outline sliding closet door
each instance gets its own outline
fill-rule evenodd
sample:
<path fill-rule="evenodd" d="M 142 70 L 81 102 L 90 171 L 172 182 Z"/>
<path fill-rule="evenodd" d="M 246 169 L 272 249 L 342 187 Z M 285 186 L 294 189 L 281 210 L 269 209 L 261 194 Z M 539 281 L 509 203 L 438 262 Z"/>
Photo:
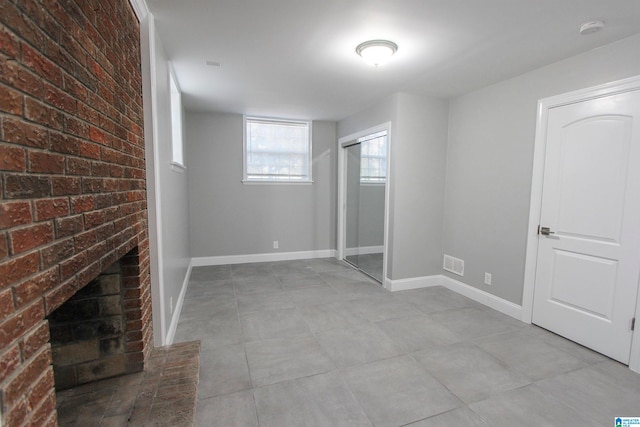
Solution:
<path fill-rule="evenodd" d="M 345 260 L 352 264 L 370 276 L 382 283 L 383 279 L 383 273 L 385 194 L 387 163 L 387 132 L 383 131 L 362 137 L 345 147 L 346 155 L 346 214 L 345 223 L 346 233 Z"/>
<path fill-rule="evenodd" d="M 360 228 L 360 157 L 361 145 L 357 143 L 345 148 L 346 154 L 346 219 L 346 235 L 345 260 L 359 268 Z"/>

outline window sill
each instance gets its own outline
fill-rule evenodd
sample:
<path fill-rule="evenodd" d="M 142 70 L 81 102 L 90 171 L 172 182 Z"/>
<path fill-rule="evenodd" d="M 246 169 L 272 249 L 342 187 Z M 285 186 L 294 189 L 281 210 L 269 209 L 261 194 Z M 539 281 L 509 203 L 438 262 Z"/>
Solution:
<path fill-rule="evenodd" d="M 253 185 L 312 185 L 314 181 L 266 181 L 246 180 L 242 180 L 242 184 Z"/>
<path fill-rule="evenodd" d="M 186 167 L 183 165 L 178 163 L 172 162 L 170 164 L 170 169 L 175 172 L 183 174 L 186 170 Z"/>

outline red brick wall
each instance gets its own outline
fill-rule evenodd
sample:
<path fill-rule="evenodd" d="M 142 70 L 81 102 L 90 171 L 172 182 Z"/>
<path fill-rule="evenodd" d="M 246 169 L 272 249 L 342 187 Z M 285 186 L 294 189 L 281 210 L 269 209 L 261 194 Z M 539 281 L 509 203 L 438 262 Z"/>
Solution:
<path fill-rule="evenodd" d="M 116 260 L 126 255 L 125 281 L 128 362 L 140 370 L 152 345 L 150 287 L 146 205 L 139 25 L 128 0 L 0 0 L 0 401 L 3 426 L 34 425 L 56 425 L 55 400 L 47 315 Z"/>

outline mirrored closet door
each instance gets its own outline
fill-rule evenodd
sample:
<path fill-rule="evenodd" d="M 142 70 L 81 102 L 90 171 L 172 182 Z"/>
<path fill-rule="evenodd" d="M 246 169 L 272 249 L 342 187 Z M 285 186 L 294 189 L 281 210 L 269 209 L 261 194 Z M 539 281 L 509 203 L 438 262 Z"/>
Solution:
<path fill-rule="evenodd" d="M 383 277 L 385 194 L 387 163 L 387 131 L 381 131 L 359 138 L 352 143 L 344 145 L 346 166 L 345 201 L 345 244 L 344 259 L 368 275 L 382 283 Z"/>

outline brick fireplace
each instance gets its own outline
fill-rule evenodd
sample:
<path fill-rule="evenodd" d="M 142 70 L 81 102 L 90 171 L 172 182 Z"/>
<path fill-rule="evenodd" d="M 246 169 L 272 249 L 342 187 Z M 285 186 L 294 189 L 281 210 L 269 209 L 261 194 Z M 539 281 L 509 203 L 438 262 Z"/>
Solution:
<path fill-rule="evenodd" d="M 98 306 L 98 321 L 80 317 L 80 326 L 71 326 L 72 330 L 90 329 L 91 322 L 116 322 L 106 335 L 92 338 L 95 345 L 73 369 L 68 361 L 62 361 L 63 371 L 54 376 L 68 380 L 73 370 L 76 379 L 96 379 L 117 364 L 124 372 L 109 371 L 108 375 L 141 370 L 152 347 L 151 308 L 147 222 L 139 25 L 128 0 L 0 0 L 0 407 L 3 426 L 32 425 L 56 425 L 53 359 L 59 362 L 64 351 L 76 355 L 72 349 L 61 350 L 59 337 L 69 333 L 61 329 L 79 310 L 78 300 L 92 299 L 97 282 L 111 280 L 102 278 L 120 271 L 121 288 L 105 295 L 106 300 L 88 302 L 88 306 Z M 65 315 L 55 311 L 72 298 Z M 122 328 L 120 338 L 109 333 Z M 119 315 L 121 320 L 104 320 L 113 316 Z M 55 321 L 51 334 L 48 324 Z M 98 361 L 101 352 L 105 359 Z"/>

